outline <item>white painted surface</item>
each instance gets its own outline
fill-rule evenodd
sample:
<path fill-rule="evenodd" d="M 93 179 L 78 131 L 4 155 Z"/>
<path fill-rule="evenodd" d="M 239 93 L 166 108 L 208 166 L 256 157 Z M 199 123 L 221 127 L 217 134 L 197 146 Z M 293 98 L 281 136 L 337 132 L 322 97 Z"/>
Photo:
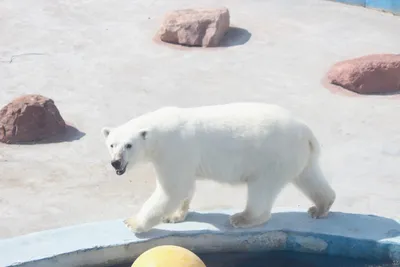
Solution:
<path fill-rule="evenodd" d="M 106 125 L 117 125 L 136 115 L 167 105 L 189 106 L 254 100 L 279 104 L 295 112 L 313 128 L 322 145 L 322 165 L 338 194 L 333 210 L 344 212 L 366 213 L 395 217 L 400 215 L 400 167 L 400 128 L 397 122 L 400 106 L 398 100 L 384 97 L 348 97 L 332 94 L 321 85 L 321 79 L 332 64 L 340 60 L 372 53 L 398 53 L 400 40 L 400 18 L 367 9 L 319 0 L 278 0 L 260 1 L 222 0 L 218 2 L 207 0 L 168 0 L 164 1 L 122 0 L 112 2 L 103 0 L 67 1 L 35 0 L 5 0 L 0 2 L 0 83 L 0 106 L 4 105 L 15 97 L 25 93 L 40 93 L 54 99 L 64 118 L 86 134 L 81 140 L 68 143 L 34 146 L 0 146 L 0 239 L 40 230 L 88 222 L 125 218 L 133 214 L 154 189 L 153 171 L 149 166 L 143 166 L 129 178 L 115 177 L 99 130 Z M 188 7 L 210 7 L 223 4 L 230 9 L 233 25 L 248 30 L 252 35 L 247 44 L 212 50 L 180 50 L 153 43 L 152 38 L 161 22 L 163 14 L 169 10 Z M 203 182 L 199 184 L 192 208 L 196 210 L 225 207 L 243 208 L 246 190 Z M 309 201 L 294 188 L 288 187 L 277 201 L 276 207 L 300 208 L 305 211 L 310 205 Z M 46 54 L 14 57 L 12 63 L 7 63 L 11 56 L 26 53 L 42 53 Z"/>

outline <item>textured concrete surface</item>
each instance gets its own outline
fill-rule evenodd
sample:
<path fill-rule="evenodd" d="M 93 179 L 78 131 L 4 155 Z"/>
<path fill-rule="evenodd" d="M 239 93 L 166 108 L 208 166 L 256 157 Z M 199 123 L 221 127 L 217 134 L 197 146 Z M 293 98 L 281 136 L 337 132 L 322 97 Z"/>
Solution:
<path fill-rule="evenodd" d="M 171 244 L 185 247 L 198 253 L 221 251 L 262 251 L 283 249 L 300 252 L 323 253 L 328 255 L 360 258 L 365 260 L 400 261 L 400 222 L 382 217 L 339 213 L 332 213 L 328 219 L 314 220 L 303 212 L 282 210 L 278 210 L 271 219 L 270 223 L 262 227 L 244 230 L 234 229 L 227 224 L 230 215 L 238 210 L 214 210 L 203 213 L 190 213 L 186 222 L 175 224 L 163 224 L 147 233 L 137 236 L 128 230 L 121 220 L 117 220 L 93 223 L 45 231 L 7 239 L 0 240 L 0 252 L 4 253 L 0 259 L 0 266 L 48 267 L 53 266 L 64 267 L 93 266 L 106 263 L 110 265 L 131 261 L 149 248 L 159 245 Z"/>
<path fill-rule="evenodd" d="M 15 97 L 25 93 L 40 93 L 54 99 L 64 118 L 85 134 L 78 141 L 30 146 L 0 146 L 0 239 L 46 229 L 96 221 L 126 218 L 135 212 L 154 189 L 154 175 L 150 165 L 141 166 L 129 176 L 117 177 L 111 169 L 109 157 L 100 132 L 101 127 L 117 125 L 139 114 L 166 105 L 190 106 L 245 101 L 259 101 L 279 104 L 292 110 L 311 125 L 322 144 L 322 166 L 337 192 L 337 200 L 333 207 L 334 211 L 373 214 L 397 218 L 400 213 L 400 128 L 397 123 L 400 106 L 398 100 L 383 96 L 349 97 L 332 93 L 321 85 L 321 79 L 332 64 L 340 60 L 372 53 L 399 53 L 400 34 L 400 18 L 360 7 L 319 0 L 262 0 L 222 0 L 218 2 L 207 0 L 168 0 L 164 1 L 124 0 L 113 2 L 102 0 L 68 1 L 34 0 L 2 0 L 0 4 L 0 82 L 0 106 L 4 105 Z M 237 30 L 240 35 L 221 49 L 175 49 L 152 41 L 166 11 L 180 8 L 226 6 L 230 9 L 232 25 L 249 31 Z M 191 209 L 198 210 L 213 208 L 243 208 L 246 194 L 244 187 L 229 187 L 208 182 L 199 183 Z M 290 185 L 277 200 L 276 206 L 306 210 L 311 203 L 299 192 Z"/>

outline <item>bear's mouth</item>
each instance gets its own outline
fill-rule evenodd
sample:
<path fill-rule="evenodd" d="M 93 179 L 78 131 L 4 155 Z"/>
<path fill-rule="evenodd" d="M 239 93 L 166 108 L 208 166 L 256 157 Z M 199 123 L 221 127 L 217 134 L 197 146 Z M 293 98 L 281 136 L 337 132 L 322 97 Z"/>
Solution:
<path fill-rule="evenodd" d="M 124 174 L 126 170 L 127 164 L 121 169 L 116 170 L 116 174 L 119 175 L 119 176 Z"/>

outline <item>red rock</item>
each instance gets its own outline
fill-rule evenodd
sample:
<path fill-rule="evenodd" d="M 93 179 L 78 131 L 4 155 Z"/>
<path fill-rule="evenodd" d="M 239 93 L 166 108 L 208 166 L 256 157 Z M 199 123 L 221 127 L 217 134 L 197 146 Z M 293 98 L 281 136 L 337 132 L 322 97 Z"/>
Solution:
<path fill-rule="evenodd" d="M 396 92 L 400 90 L 400 54 L 376 54 L 374 55 L 369 55 L 336 63 L 332 66 L 327 75 L 328 82 L 334 85 L 340 86 L 348 90 L 361 94 L 384 94 Z"/>
<path fill-rule="evenodd" d="M 50 99 L 40 95 L 25 95 L 15 99 L 0 110 L 0 141 L 7 144 L 18 143 L 37 142 L 65 132 L 66 130 L 66 125 L 52 99 Z"/>
<path fill-rule="evenodd" d="M 158 35 L 161 40 L 165 42 L 190 46 L 214 47 L 218 46 L 220 42 L 229 29 L 230 21 L 230 16 L 227 8 L 222 8 L 218 9 L 188 9 L 178 10 L 168 13 L 165 17 L 163 23 L 158 32 Z"/>

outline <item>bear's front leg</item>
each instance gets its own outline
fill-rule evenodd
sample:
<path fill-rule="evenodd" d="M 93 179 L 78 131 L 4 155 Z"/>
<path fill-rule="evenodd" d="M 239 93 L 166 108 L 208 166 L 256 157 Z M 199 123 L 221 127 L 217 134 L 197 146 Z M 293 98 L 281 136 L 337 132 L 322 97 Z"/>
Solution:
<path fill-rule="evenodd" d="M 163 218 L 162 221 L 165 223 L 176 223 L 183 222 L 185 219 L 188 213 L 191 199 L 187 198 L 189 199 L 184 200 L 178 210 L 168 216 Z"/>
<path fill-rule="evenodd" d="M 161 222 L 163 217 L 171 213 L 177 209 L 181 201 L 174 196 L 169 195 L 158 185 L 156 189 L 151 196 L 144 204 L 138 214 L 127 219 L 124 222 L 133 232 L 138 233 L 146 232 Z"/>

